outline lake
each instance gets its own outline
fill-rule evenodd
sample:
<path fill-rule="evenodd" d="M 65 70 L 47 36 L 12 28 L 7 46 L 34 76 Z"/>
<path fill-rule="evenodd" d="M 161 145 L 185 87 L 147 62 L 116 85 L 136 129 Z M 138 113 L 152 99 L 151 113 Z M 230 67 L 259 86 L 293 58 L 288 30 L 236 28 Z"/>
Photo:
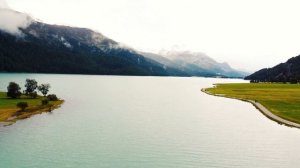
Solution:
<path fill-rule="evenodd" d="M 94 76 L 70 75 L 17 74 L 0 74 L 0 90 L 6 90 L 9 81 L 19 82 L 23 87 L 26 78 L 33 78 L 42 83 L 51 83 L 51 91 L 66 101 L 60 109 L 24 120 L 18 122 L 12 126 L 0 128 L 0 168 L 31 168 L 35 167 L 48 168 L 169 168 L 234 168 L 298 168 L 300 163 L 300 130 L 280 125 L 264 116 L 250 104 L 245 102 L 207 95 L 201 92 L 201 88 L 210 87 L 214 83 L 226 83 L 247 82 L 242 80 L 232 79 L 161 77 Z"/>

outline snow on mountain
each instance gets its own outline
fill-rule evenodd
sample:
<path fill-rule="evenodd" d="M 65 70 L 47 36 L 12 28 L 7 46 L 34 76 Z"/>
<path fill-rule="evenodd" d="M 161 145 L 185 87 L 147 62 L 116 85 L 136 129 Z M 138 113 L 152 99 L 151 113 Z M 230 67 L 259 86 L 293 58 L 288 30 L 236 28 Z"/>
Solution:
<path fill-rule="evenodd" d="M 243 77 L 248 74 L 247 73 L 233 69 L 228 63 L 224 62 L 225 63 L 220 63 L 216 61 L 204 53 L 199 52 L 183 51 L 173 50 L 169 51 L 165 50 L 163 50 L 158 54 L 143 53 L 147 56 L 167 66 L 175 67 L 192 75 L 193 76 L 203 76 L 201 75 L 208 76 L 215 76 L 238 77 Z"/>

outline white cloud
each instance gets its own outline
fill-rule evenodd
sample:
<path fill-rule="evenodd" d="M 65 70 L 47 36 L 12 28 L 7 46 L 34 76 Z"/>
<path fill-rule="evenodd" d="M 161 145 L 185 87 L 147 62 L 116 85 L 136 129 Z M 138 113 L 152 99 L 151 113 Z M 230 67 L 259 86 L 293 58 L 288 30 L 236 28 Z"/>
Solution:
<path fill-rule="evenodd" d="M 31 24 L 32 20 L 28 15 L 22 13 L 16 12 L 12 10 L 8 9 L 0 8 L 0 30 L 7 32 L 11 34 L 17 35 L 21 35 L 22 34 L 19 28 L 25 28 Z"/>
<path fill-rule="evenodd" d="M 0 0 L 0 8 L 8 8 L 8 6 L 5 0 Z"/>
<path fill-rule="evenodd" d="M 1 30 L 14 35 L 20 35 L 22 34 L 19 28 L 25 28 L 30 25 L 30 24 L 33 20 L 28 15 L 18 12 L 11 10 L 5 0 L 0 0 L 0 30 Z"/>

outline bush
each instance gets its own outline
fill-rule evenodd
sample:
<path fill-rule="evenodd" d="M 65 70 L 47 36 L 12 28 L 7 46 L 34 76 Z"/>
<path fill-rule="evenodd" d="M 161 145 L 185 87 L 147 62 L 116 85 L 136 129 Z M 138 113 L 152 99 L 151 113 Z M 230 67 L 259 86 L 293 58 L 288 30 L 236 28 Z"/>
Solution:
<path fill-rule="evenodd" d="M 19 102 L 18 104 L 17 102 L 17 107 L 22 109 L 20 110 L 23 111 L 28 107 L 28 103 L 26 102 Z"/>
<path fill-rule="evenodd" d="M 49 100 L 47 99 L 43 99 L 41 102 L 43 106 L 44 106 L 49 104 Z"/>
<path fill-rule="evenodd" d="M 28 96 L 33 99 L 36 99 L 38 95 L 36 91 L 29 93 Z"/>
<path fill-rule="evenodd" d="M 47 96 L 48 100 L 53 101 L 58 101 L 58 99 L 56 95 L 55 94 L 51 94 Z"/>

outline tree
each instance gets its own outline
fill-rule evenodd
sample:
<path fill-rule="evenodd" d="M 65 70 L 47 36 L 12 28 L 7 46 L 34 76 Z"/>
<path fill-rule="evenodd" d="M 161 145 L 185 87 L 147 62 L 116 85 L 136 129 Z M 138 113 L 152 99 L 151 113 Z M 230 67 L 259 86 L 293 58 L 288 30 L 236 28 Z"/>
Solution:
<path fill-rule="evenodd" d="M 20 91 L 21 89 L 19 85 L 18 84 L 14 82 L 10 82 L 8 87 L 7 88 L 8 92 L 7 90 L 7 96 L 12 98 L 15 99 L 20 97 L 21 95 L 21 91 Z"/>
<path fill-rule="evenodd" d="M 17 102 L 17 107 L 22 109 L 20 110 L 23 111 L 28 107 L 28 103 L 26 102 L 19 102 L 18 104 Z"/>
<path fill-rule="evenodd" d="M 42 85 L 38 86 L 38 90 L 46 97 L 46 96 L 48 93 L 50 88 L 50 84 L 40 84 Z"/>
<path fill-rule="evenodd" d="M 31 93 L 32 93 L 37 89 L 38 85 L 37 81 L 33 79 L 26 79 L 26 84 L 25 85 L 26 89 L 25 90 L 25 94 L 28 95 Z"/>

